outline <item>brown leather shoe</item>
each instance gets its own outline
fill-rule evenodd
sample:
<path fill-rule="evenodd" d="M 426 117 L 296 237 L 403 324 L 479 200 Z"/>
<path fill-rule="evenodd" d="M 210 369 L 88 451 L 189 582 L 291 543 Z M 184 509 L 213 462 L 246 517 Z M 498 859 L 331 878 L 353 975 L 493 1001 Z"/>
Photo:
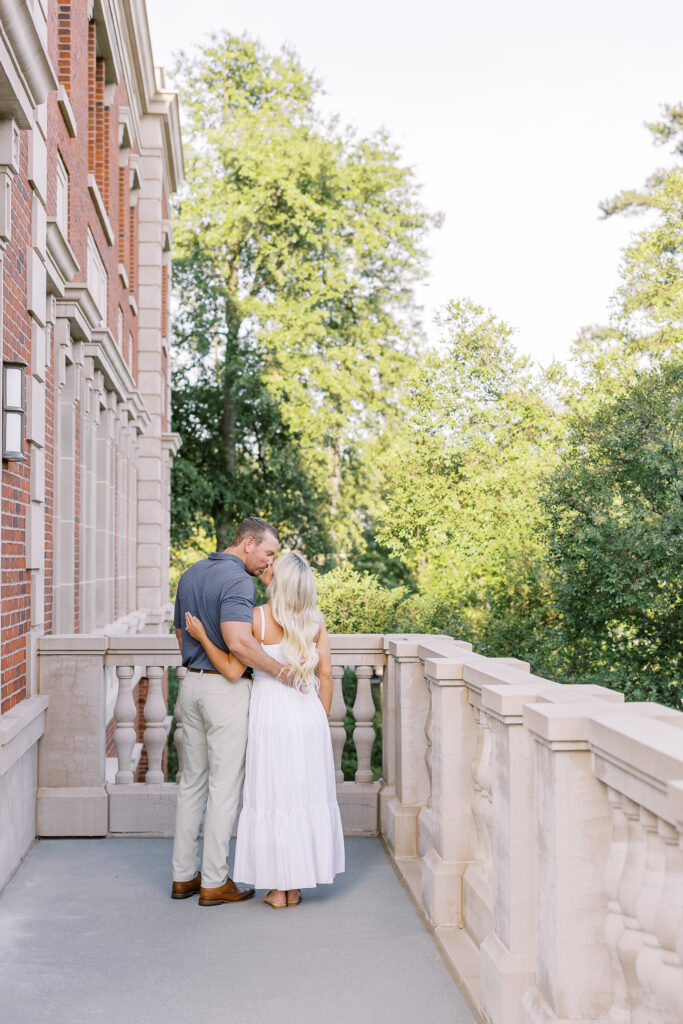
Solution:
<path fill-rule="evenodd" d="M 201 887 L 200 892 L 199 905 L 204 906 L 214 906 L 222 904 L 243 901 L 249 899 L 254 896 L 254 888 L 237 885 L 228 877 L 221 887 L 209 888 Z"/>
<path fill-rule="evenodd" d="M 173 881 L 171 897 L 174 899 L 186 899 L 200 892 L 201 882 L 201 874 L 199 871 L 194 878 L 188 881 L 180 882 Z"/>

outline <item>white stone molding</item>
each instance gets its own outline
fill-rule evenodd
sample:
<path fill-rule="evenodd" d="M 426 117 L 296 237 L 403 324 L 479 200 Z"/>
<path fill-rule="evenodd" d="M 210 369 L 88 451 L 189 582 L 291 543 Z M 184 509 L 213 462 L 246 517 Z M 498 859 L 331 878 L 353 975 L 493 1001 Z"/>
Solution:
<path fill-rule="evenodd" d="M 46 247 L 47 251 L 46 268 L 48 293 L 64 298 L 66 287 L 80 271 L 76 258 L 56 219 L 48 217 L 47 222 Z"/>
<path fill-rule="evenodd" d="M 104 201 L 102 197 L 94 174 L 90 173 L 88 176 L 88 190 L 92 199 L 95 209 L 106 239 L 109 246 L 114 246 L 116 239 L 108 214 Z"/>
<path fill-rule="evenodd" d="M 161 439 L 162 451 L 167 452 L 172 459 L 177 455 L 182 445 L 182 439 L 180 434 L 174 432 L 172 433 L 162 433 Z"/>
<path fill-rule="evenodd" d="M 68 133 L 71 138 L 77 138 L 77 124 L 74 112 L 68 95 L 66 89 L 63 85 L 59 85 L 57 92 L 57 103 Z"/>
<path fill-rule="evenodd" d="M 0 776 L 5 775 L 38 741 L 45 731 L 45 714 L 49 701 L 47 695 L 28 697 L 0 716 Z"/>
<path fill-rule="evenodd" d="M 86 284 L 74 281 L 65 284 L 64 297 L 57 298 L 57 316 L 69 322 L 72 339 L 80 341 L 90 341 L 94 330 L 101 323 L 101 315 L 93 298 Z"/>
<path fill-rule="evenodd" d="M 103 383 L 106 390 L 114 393 L 118 401 L 124 403 L 129 401 L 135 389 L 135 383 L 130 370 L 110 330 L 105 327 L 97 327 L 92 332 L 91 339 L 85 343 L 85 354 L 93 359 L 96 367 L 102 374 Z"/>
<path fill-rule="evenodd" d="M 38 10 L 26 0 L 0 0 L 0 116 L 12 116 L 23 130 L 33 128 L 33 109 L 45 102 L 49 93 L 57 88 L 58 82 L 47 53 L 47 24 L 44 13 Z"/>

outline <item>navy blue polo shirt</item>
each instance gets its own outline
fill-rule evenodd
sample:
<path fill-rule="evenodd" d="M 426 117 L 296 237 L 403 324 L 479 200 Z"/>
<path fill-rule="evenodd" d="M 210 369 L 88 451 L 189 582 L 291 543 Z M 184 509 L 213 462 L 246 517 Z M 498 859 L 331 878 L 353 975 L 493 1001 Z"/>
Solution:
<path fill-rule="evenodd" d="M 216 552 L 188 568 L 180 578 L 175 602 L 174 625 L 182 630 L 182 664 L 192 670 L 213 669 L 213 666 L 200 643 L 189 635 L 185 628 L 185 615 L 187 611 L 201 620 L 211 641 L 222 650 L 227 650 L 220 629 L 220 622 L 248 622 L 251 626 L 255 599 L 255 584 L 241 560 L 234 555 L 224 552 Z"/>

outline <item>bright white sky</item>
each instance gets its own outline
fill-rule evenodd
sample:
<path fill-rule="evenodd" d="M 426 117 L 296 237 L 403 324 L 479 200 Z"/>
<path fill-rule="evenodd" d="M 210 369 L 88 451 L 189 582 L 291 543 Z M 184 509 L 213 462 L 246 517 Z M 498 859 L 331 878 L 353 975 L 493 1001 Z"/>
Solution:
<path fill-rule="evenodd" d="M 424 185 L 424 205 L 445 214 L 445 225 L 430 237 L 431 277 L 419 294 L 427 324 L 445 300 L 469 296 L 515 326 L 518 347 L 543 363 L 565 356 L 581 325 L 605 321 L 616 284 L 619 253 L 638 221 L 598 220 L 598 200 L 639 184 L 670 157 L 652 146 L 642 121 L 657 118 L 661 104 L 683 100 L 683 4 L 678 0 L 450 0 L 345 0 L 335 5 L 311 0 L 147 0 L 155 61 L 169 67 L 172 53 L 203 41 L 210 32 L 223 29 L 258 37 L 271 50 L 290 43 L 325 86 L 324 108 L 367 133 L 385 125 Z"/>

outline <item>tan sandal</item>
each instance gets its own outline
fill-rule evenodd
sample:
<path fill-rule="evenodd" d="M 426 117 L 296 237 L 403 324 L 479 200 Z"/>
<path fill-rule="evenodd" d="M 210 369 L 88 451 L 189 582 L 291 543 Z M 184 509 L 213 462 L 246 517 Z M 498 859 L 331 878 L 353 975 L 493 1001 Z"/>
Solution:
<path fill-rule="evenodd" d="M 285 902 L 281 904 L 279 903 L 275 903 L 268 899 L 268 895 L 269 897 L 274 890 L 269 890 L 264 896 L 264 902 L 269 906 L 274 909 L 286 909 L 288 905 L 285 894 Z"/>
<path fill-rule="evenodd" d="M 293 906 L 297 906 L 301 901 L 303 897 L 301 890 L 297 890 L 298 892 L 298 897 L 291 899 L 287 898 L 287 907 Z"/>

